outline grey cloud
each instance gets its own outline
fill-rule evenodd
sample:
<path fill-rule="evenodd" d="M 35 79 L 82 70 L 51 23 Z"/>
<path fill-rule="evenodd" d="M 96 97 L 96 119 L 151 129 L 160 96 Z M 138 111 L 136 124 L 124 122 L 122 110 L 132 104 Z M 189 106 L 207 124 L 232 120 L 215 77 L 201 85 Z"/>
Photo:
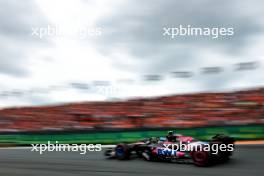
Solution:
<path fill-rule="evenodd" d="M 113 49 L 121 47 L 125 47 L 131 55 L 140 60 L 147 66 L 142 68 L 145 70 L 152 66 L 153 71 L 163 69 L 165 70 L 174 66 L 176 67 L 183 66 L 195 59 L 196 50 L 206 50 L 208 48 L 215 48 L 221 52 L 238 55 L 248 46 L 250 38 L 259 34 L 263 31 L 262 24 L 257 20 L 250 15 L 243 14 L 243 11 L 238 11 L 236 7 L 240 2 L 234 1 L 215 1 L 205 0 L 199 1 L 195 0 L 181 1 L 168 1 L 156 0 L 154 1 L 131 1 L 119 8 L 118 12 L 113 12 L 113 14 L 101 19 L 96 25 L 103 27 L 103 36 L 99 39 L 97 47 L 104 54 L 110 55 Z M 174 40 L 166 38 L 162 35 L 163 31 L 162 27 L 178 27 L 180 24 L 185 25 L 189 24 L 195 27 L 234 27 L 235 35 L 229 38 L 225 37 L 217 39 L 213 39 L 209 37 L 180 37 Z M 255 11 L 251 7 L 247 7 L 249 11 Z M 258 1 L 259 5 L 263 5 L 262 1 Z M 174 60 L 174 63 L 166 62 Z M 122 64 L 119 60 L 117 65 Z M 181 49 L 185 46 L 185 50 Z M 195 50 L 192 48 L 198 48 Z M 126 62 L 124 57 L 124 63 Z"/>
<path fill-rule="evenodd" d="M 43 15 L 41 14 L 40 10 L 33 0 L 28 0 L 24 2 L 22 2 L 15 0 L 10 0 L 8 1 L 4 0 L 0 0 L 0 5 L 1 9 L 0 14 L 0 34 L 5 36 L 7 38 L 17 40 L 24 40 L 26 43 L 33 40 L 37 41 L 36 38 L 32 37 L 31 35 L 32 31 L 32 27 L 38 26 L 42 26 L 47 23 L 47 21 Z"/>
<path fill-rule="evenodd" d="M 49 43 L 49 41 L 36 38 L 31 35 L 32 31 L 32 27 L 37 26 L 42 26 L 48 23 L 44 16 L 41 13 L 36 5 L 33 0 L 22 1 L 10 0 L 8 1 L 4 0 L 0 0 L 0 39 L 1 37 L 0 44 L 1 47 L 0 52 L 0 73 L 9 75 L 14 76 L 25 76 L 29 74 L 29 71 L 27 65 L 29 64 L 27 56 L 27 51 L 34 52 L 30 47 L 38 45 L 41 46 L 45 45 Z"/>
<path fill-rule="evenodd" d="M 229 87 L 233 82 L 241 77 L 237 74 L 231 71 L 225 71 L 215 75 L 202 75 L 197 69 L 204 66 L 208 66 L 207 62 L 209 59 L 213 63 L 213 58 L 202 58 L 201 53 L 206 53 L 214 51 L 219 55 L 226 56 L 234 59 L 230 63 L 251 59 L 243 57 L 247 51 L 248 47 L 252 45 L 251 38 L 264 35 L 263 25 L 264 21 L 260 16 L 263 15 L 264 7 L 264 3 L 258 0 L 246 2 L 242 5 L 240 1 L 235 0 L 213 1 L 208 0 L 166 1 L 159 0 L 149 1 L 132 1 L 128 1 L 110 15 L 106 16 L 99 21 L 96 25 L 102 27 L 103 35 L 96 42 L 98 51 L 112 59 L 113 65 L 116 69 L 137 73 L 141 77 L 145 74 L 149 74 L 170 75 L 174 71 L 186 71 L 195 72 L 194 76 L 186 81 L 199 85 L 205 90 L 220 90 Z M 213 39 L 209 37 L 198 37 L 196 36 L 178 37 L 174 39 L 170 39 L 163 36 L 163 27 L 178 27 L 179 25 L 205 28 L 203 27 L 227 27 L 225 28 L 233 27 L 235 32 L 234 36 L 230 37 L 221 37 L 217 39 Z M 113 52 L 126 52 L 134 59 L 134 63 L 127 62 L 127 58 L 117 58 Z M 222 65 L 210 65 L 213 66 L 224 66 Z M 175 79 L 168 77 L 173 81 Z M 258 6 L 258 11 L 255 10 Z"/>
<path fill-rule="evenodd" d="M 0 60 L 0 73 L 2 73 L 18 77 L 28 76 L 28 72 L 25 67 L 26 67 L 25 61 L 23 61 L 23 55 L 22 51 L 14 49 L 10 49 L 6 47 L 1 47 L 0 52 L 1 53 Z"/>

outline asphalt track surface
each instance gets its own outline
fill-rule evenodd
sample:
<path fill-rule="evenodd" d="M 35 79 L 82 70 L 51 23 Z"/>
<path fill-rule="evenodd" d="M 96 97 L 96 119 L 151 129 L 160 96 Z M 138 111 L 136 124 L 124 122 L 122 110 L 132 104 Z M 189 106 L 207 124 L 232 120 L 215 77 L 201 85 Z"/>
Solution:
<path fill-rule="evenodd" d="M 77 152 L 51 152 L 41 155 L 35 152 L 31 152 L 30 149 L 0 149 L 0 176 L 137 176 L 141 175 L 146 176 L 170 176 L 168 175 L 189 176 L 199 175 L 204 176 L 212 175 L 221 176 L 253 176 L 264 175 L 264 145 L 258 145 L 254 146 L 241 146 L 237 147 L 233 157 L 228 163 L 216 165 L 211 167 L 202 168 L 189 164 L 166 163 L 158 162 L 147 162 L 137 158 L 126 161 L 121 161 L 110 159 L 105 159 L 102 152 L 90 152 L 85 155 L 81 155 Z"/>

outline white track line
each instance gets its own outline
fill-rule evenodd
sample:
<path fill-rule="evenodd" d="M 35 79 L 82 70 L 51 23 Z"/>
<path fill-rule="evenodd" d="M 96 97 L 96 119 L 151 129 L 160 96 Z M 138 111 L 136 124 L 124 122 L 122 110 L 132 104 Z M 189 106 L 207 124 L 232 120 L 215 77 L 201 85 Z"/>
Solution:
<path fill-rule="evenodd" d="M 0 147 L 0 150 L 3 149 L 18 150 L 20 150 L 29 149 L 29 150 L 33 148 L 31 147 Z M 116 146 L 117 145 L 102 145 L 102 148 L 112 148 Z"/>

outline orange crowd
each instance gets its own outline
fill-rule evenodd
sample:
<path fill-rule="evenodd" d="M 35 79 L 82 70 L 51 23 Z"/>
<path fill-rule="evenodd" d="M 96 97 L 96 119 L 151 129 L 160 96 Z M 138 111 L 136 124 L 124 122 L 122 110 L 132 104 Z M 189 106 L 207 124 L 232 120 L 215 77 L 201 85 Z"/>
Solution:
<path fill-rule="evenodd" d="M 262 89 L 223 93 L 201 93 L 153 98 L 136 99 L 124 101 L 75 103 L 56 106 L 30 107 L 14 108 L 9 108 L 0 110 L 0 132 L 43 131 L 81 130 L 99 130 L 153 128 L 176 127 L 195 127 L 208 126 L 231 125 L 260 124 L 264 124 L 264 88 Z"/>

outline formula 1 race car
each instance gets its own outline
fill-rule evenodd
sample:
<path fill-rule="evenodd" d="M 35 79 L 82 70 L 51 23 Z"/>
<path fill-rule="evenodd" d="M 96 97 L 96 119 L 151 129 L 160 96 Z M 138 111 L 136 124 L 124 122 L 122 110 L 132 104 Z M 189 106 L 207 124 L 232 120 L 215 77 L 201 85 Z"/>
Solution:
<path fill-rule="evenodd" d="M 180 134 L 173 134 L 173 132 L 169 132 L 169 134 L 165 137 L 153 137 L 139 141 L 139 142 L 127 144 L 125 143 L 121 143 L 117 145 L 113 148 L 107 148 L 104 153 L 106 157 L 111 158 L 116 158 L 120 160 L 124 160 L 128 159 L 132 156 L 136 156 L 144 159 L 148 161 L 165 161 L 181 163 L 193 163 L 197 166 L 208 166 L 219 162 L 223 162 L 227 161 L 232 154 L 234 147 L 234 138 L 224 135 L 219 134 L 214 136 L 211 140 L 206 142 L 197 140 L 192 137 L 179 135 Z"/>

